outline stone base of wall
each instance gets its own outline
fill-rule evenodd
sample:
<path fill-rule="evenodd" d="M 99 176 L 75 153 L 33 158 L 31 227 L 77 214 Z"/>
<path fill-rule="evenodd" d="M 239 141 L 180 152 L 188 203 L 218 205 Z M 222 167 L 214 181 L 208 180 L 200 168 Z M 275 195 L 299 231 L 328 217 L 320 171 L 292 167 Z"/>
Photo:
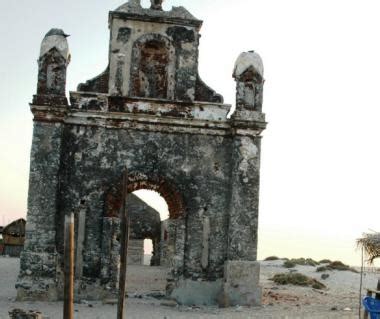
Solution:
<path fill-rule="evenodd" d="M 37 281 L 31 278 L 24 278 L 16 283 L 17 293 L 17 301 L 48 301 L 50 302 L 63 300 L 63 284 L 57 284 L 57 280 L 47 279 L 40 279 Z M 96 301 L 108 299 L 115 299 L 118 295 L 118 291 L 116 288 L 101 284 L 99 280 L 84 279 L 75 282 L 75 286 L 74 297 L 76 302 L 83 300 L 91 300 Z"/>
<path fill-rule="evenodd" d="M 171 291 L 170 297 L 176 300 L 179 304 L 184 305 L 203 305 L 207 306 L 214 305 L 218 304 L 219 297 L 222 290 L 223 283 L 221 279 L 216 281 L 196 281 L 189 279 L 181 279 L 175 283 L 175 288 Z"/>
<path fill-rule="evenodd" d="M 261 305 L 262 293 L 262 289 L 259 283 L 260 265 L 258 262 L 244 261 L 227 261 L 225 264 L 223 289 L 219 301 L 219 305 L 222 307 L 229 307 L 238 305 L 245 306 L 256 306 Z"/>
<path fill-rule="evenodd" d="M 180 304 L 187 305 L 218 305 L 221 307 L 230 307 L 238 305 L 245 306 L 256 306 L 261 305 L 262 293 L 262 289 L 259 283 L 260 265 L 258 262 L 244 261 L 227 261 L 225 264 L 224 279 L 213 281 L 195 281 L 188 279 L 180 279 L 175 283 L 173 288 L 169 295 Z"/>
<path fill-rule="evenodd" d="M 60 300 L 59 292 L 61 289 L 57 287 L 55 280 L 51 279 L 44 279 L 40 278 L 37 280 L 33 278 L 29 277 L 23 277 L 19 278 L 16 284 L 17 294 L 17 301 L 56 301 Z"/>

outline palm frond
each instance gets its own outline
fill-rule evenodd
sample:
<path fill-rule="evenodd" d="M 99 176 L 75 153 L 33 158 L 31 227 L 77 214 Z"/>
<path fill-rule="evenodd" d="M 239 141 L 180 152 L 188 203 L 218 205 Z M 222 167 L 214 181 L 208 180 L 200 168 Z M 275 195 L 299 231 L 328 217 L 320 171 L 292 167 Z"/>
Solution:
<path fill-rule="evenodd" d="M 370 264 L 372 264 L 376 258 L 380 258 L 380 233 L 365 233 L 361 239 L 360 237 L 357 241 L 358 246 L 363 248 Z"/>

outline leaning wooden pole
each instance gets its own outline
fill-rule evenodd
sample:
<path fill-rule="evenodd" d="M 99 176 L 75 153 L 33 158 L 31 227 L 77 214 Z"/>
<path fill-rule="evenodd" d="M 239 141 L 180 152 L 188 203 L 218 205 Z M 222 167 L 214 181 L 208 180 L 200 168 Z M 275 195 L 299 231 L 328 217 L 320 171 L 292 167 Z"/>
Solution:
<path fill-rule="evenodd" d="M 74 319 L 74 256 L 74 215 L 72 212 L 70 216 L 65 216 L 65 220 L 64 255 L 64 304 L 63 319 Z"/>
<path fill-rule="evenodd" d="M 120 232 L 121 232 L 120 241 L 121 246 L 120 251 L 120 266 L 119 289 L 119 296 L 117 314 L 117 319 L 125 319 L 125 302 L 126 284 L 127 262 L 128 249 L 129 233 L 129 218 L 127 209 L 126 205 L 127 199 L 127 190 L 128 174 L 126 169 L 123 176 L 122 199 L 121 219 Z"/>

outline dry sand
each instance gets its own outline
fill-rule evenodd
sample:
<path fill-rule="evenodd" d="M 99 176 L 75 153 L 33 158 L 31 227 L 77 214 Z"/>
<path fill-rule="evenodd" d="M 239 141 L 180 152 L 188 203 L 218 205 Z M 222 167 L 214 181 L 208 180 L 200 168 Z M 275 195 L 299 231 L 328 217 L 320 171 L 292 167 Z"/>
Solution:
<path fill-rule="evenodd" d="M 315 267 L 307 266 L 297 266 L 295 270 L 324 282 L 328 288 L 320 291 L 310 288 L 290 286 L 278 286 L 268 279 L 276 273 L 290 271 L 282 267 L 282 261 L 272 261 L 270 262 L 262 262 L 261 281 L 263 288 L 263 306 L 254 308 L 237 307 L 226 309 L 220 309 L 216 307 L 192 307 L 178 306 L 170 307 L 161 305 L 162 301 L 143 295 L 148 292 L 164 291 L 166 269 L 158 267 L 139 266 L 130 266 L 128 272 L 128 290 L 131 297 L 127 299 L 127 318 L 142 319 L 146 318 L 175 319 L 186 318 L 190 319 L 203 318 L 258 318 L 262 319 L 271 318 L 287 318 L 291 319 L 304 318 L 318 318 L 322 319 L 333 318 L 347 319 L 352 318 L 358 318 L 358 300 L 360 275 L 349 271 L 329 271 L 330 277 L 324 281 L 320 279 L 321 273 L 317 273 Z M 13 258 L 0 257 L 0 319 L 8 318 L 8 311 L 15 308 L 20 308 L 26 310 L 37 310 L 43 312 L 44 318 L 57 319 L 62 319 L 62 303 L 48 303 L 28 302 L 20 303 L 15 301 L 16 292 L 14 287 L 19 267 L 19 259 Z M 98 301 L 75 305 L 75 318 L 86 319 L 107 319 L 116 318 L 116 305 L 104 305 Z M 364 278 L 364 287 L 375 288 L 379 274 L 367 273 Z"/>

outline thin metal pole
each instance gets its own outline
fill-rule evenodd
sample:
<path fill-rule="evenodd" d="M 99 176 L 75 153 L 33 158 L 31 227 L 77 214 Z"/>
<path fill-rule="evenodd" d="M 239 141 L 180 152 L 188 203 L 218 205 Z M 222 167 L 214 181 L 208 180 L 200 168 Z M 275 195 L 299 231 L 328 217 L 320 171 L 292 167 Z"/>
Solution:
<path fill-rule="evenodd" d="M 64 304 L 63 319 L 74 319 L 74 304 L 73 306 L 74 298 L 74 215 L 72 212 L 69 216 L 65 216 L 65 229 L 64 260 Z"/>
<path fill-rule="evenodd" d="M 122 202 L 120 232 L 121 230 L 120 242 L 121 246 L 120 251 L 120 266 L 119 289 L 119 296 L 117 314 L 117 319 L 125 319 L 125 300 L 126 284 L 127 262 L 128 249 L 129 233 L 129 218 L 127 209 L 126 205 L 127 201 L 127 190 L 128 174 L 126 169 L 123 176 Z"/>
<path fill-rule="evenodd" d="M 362 299 L 362 293 L 363 281 L 364 263 L 364 247 L 362 247 L 361 256 L 361 266 L 360 279 L 359 296 L 359 311 L 358 316 L 359 314 L 359 319 L 361 319 Z"/>

